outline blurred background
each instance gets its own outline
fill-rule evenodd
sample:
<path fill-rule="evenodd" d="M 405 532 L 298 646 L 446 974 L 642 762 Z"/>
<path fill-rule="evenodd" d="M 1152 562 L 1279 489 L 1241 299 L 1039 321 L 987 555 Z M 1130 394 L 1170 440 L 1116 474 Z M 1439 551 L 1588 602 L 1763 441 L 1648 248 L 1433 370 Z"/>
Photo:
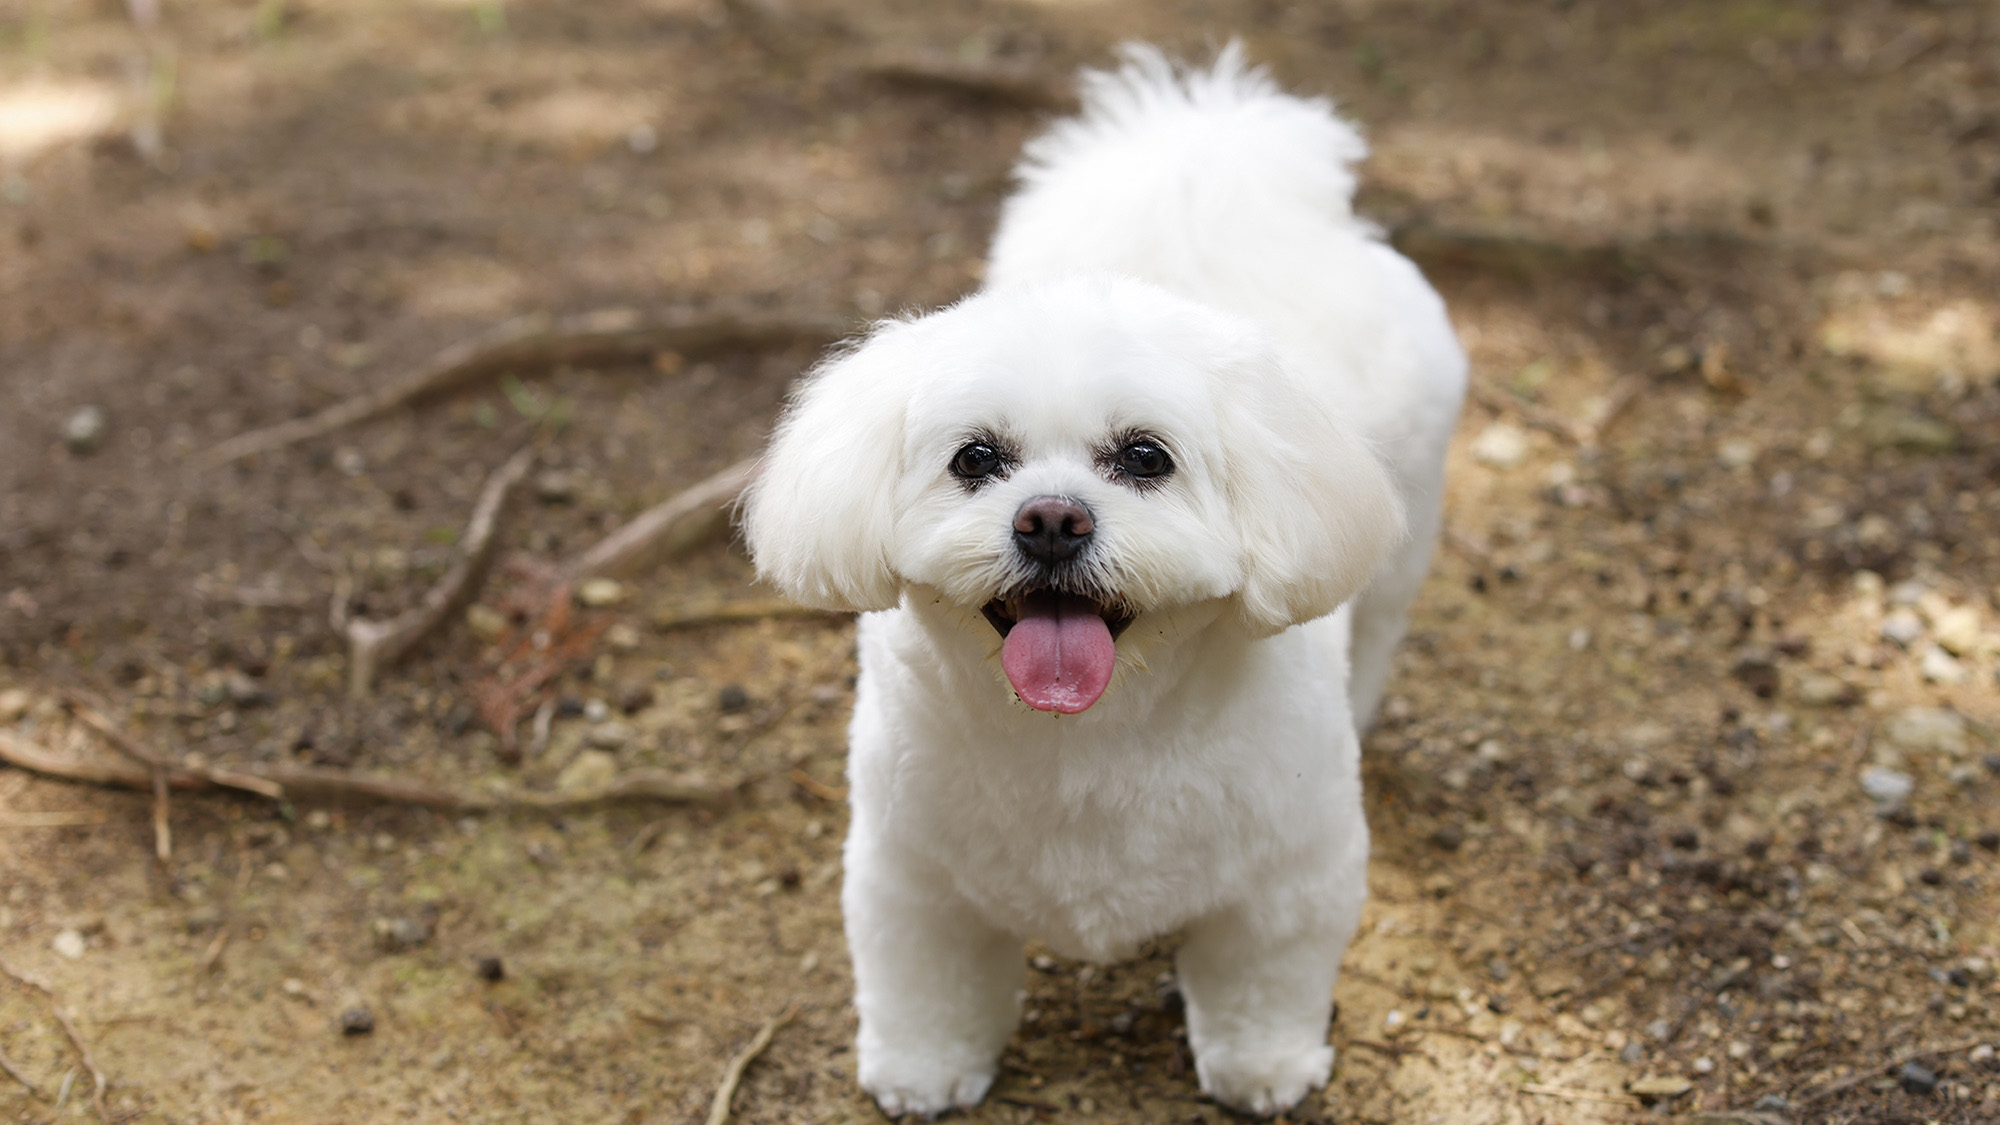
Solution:
<path fill-rule="evenodd" d="M 850 989 L 836 903 L 852 624 L 775 605 L 704 501 L 644 557 L 602 574 L 577 562 L 614 530 L 756 452 L 791 382 L 843 331 L 970 292 L 1020 144 L 1072 103 L 1070 77 L 1136 37 L 1199 61 L 1233 38 L 1292 91 L 1332 98 L 1372 140 L 1360 206 L 1443 290 L 1475 365 L 1438 563 L 1367 756 L 1375 898 L 1339 990 L 1336 1080 L 1294 1122 L 2000 1121 L 2000 868 L 2000 307 L 2000 5 L 1942 0 L 953 1 L 0 0 L 0 759 L 0 1116 L 133 1121 L 688 1121 L 704 1115 L 726 1062 L 768 1017 L 797 1004 L 734 1098 L 739 1121 L 875 1121 L 852 1076 Z M 1223 1121 L 1195 1089 L 1165 944 L 1130 965 L 1091 968 L 1032 953 L 1026 1020 L 979 1121 Z M 355 623 L 394 621 L 447 591 L 408 651 L 355 684 Z M 472 517 L 495 483 L 519 483 L 486 526 Z M 440 588 L 483 545 L 494 566 Z"/>

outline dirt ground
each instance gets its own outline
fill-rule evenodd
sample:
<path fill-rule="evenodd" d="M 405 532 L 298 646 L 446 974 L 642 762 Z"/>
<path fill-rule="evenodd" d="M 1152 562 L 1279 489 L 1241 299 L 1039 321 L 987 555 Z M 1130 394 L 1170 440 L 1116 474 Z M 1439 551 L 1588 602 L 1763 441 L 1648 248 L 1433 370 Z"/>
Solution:
<path fill-rule="evenodd" d="M 720 803 L 457 815 L 406 806 L 184 794 L 172 801 L 172 858 L 156 862 L 151 798 L 0 768 L 0 963 L 51 988 L 107 1079 L 106 1116 L 133 1122 L 701 1121 L 727 1060 L 787 1004 L 799 1008 L 742 1080 L 737 1121 L 877 1121 L 853 1079 L 851 992 L 837 909 L 842 733 L 853 671 L 848 623 L 786 616 L 663 629 L 693 608 L 762 598 L 738 549 L 719 541 L 626 585 L 611 604 L 544 614 L 531 573 L 757 446 L 812 346 L 652 357 L 649 363 L 520 371 L 322 438 L 211 469 L 197 455 L 234 434 L 332 405 L 516 316 L 735 304 L 853 318 L 942 303 L 973 287 L 1011 159 L 1049 111 L 1018 98 L 889 79 L 878 64 L 916 52 L 1053 82 L 1133 36 L 1200 54 L 1237 35 L 1292 88 L 1336 97 L 1373 138 L 1364 203 L 1446 293 L 1481 384 L 1453 456 L 1449 533 L 1368 755 L 1374 898 L 1338 990 L 1336 1079 L 1290 1120 L 1475 1125 L 1630 1121 L 2000 1123 L 2000 336 L 2000 5 L 1776 0 L 942 1 L 165 0 L 150 30 L 114 0 L 0 0 L 0 732 L 77 760 L 117 759 L 61 702 L 79 690 L 160 753 L 243 770 L 294 764 L 459 787 L 570 788 L 644 769 L 735 794 Z M 1035 957 L 1026 1020 L 979 1121 L 1221 1122 L 1196 1092 L 1165 952 L 1100 969 Z M 340 571 L 368 616 L 407 607 L 446 566 L 484 476 L 530 438 L 546 446 L 480 601 L 352 703 L 327 607 Z M 0 1118 L 91 1118 L 88 1069 L 40 991 L 0 978 Z M 526 694 L 519 762 L 490 727 L 525 665 L 556 675 Z"/>

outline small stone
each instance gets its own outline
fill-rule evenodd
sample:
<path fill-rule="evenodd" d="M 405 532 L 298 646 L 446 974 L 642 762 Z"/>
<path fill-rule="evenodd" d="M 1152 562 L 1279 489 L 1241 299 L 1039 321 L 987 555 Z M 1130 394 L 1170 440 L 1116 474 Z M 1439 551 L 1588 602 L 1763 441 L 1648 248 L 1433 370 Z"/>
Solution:
<path fill-rule="evenodd" d="M 636 714 L 651 706 L 655 701 L 656 697 L 652 688 L 643 684 L 634 684 L 621 689 L 618 695 L 617 709 L 624 714 L 631 715 Z"/>
<path fill-rule="evenodd" d="M 632 728 L 626 724 L 618 722 L 606 722 L 592 728 L 588 733 L 586 740 L 590 746 L 601 750 L 614 751 L 622 748 L 630 742 L 633 735 Z"/>
<path fill-rule="evenodd" d="M 1672 1099 L 1685 1095 L 1693 1089 L 1693 1083 L 1686 1078 L 1679 1076 L 1648 1076 L 1632 1081 L 1627 1087 L 1628 1092 L 1646 1102 Z"/>
<path fill-rule="evenodd" d="M 377 918 L 373 925 L 377 947 L 386 952 L 404 952 L 420 947 L 431 938 L 431 928 L 423 922 L 412 918 L 399 916 L 392 918 Z"/>
<path fill-rule="evenodd" d="M 1924 628 L 1922 620 L 1914 610 L 1903 608 L 1892 611 L 1884 619 L 1880 631 L 1882 637 L 1906 649 L 1923 636 Z"/>
<path fill-rule="evenodd" d="M 0 725 L 12 724 L 28 711 L 32 699 L 25 690 L 14 688 L 0 691 Z"/>
<path fill-rule="evenodd" d="M 537 475 L 534 480 L 534 493 L 538 501 L 547 504 L 566 504 L 574 501 L 577 491 L 577 482 L 575 474 L 562 469 L 550 469 Z"/>
<path fill-rule="evenodd" d="M 507 618 L 499 611 L 489 606 L 479 603 L 474 603 L 465 609 L 465 619 L 467 626 L 474 635 L 489 641 L 497 639 L 505 632 L 508 626 Z"/>
<path fill-rule="evenodd" d="M 1392 1009 L 1384 1016 L 1383 1027 L 1386 1033 L 1393 1034 L 1403 1027 L 1407 1022 L 1407 1016 L 1399 1009 Z"/>
<path fill-rule="evenodd" d="M 1448 824 L 1439 827 L 1431 833 L 1430 839 L 1433 845 L 1445 851 L 1457 851 L 1462 845 L 1465 838 L 1463 830 L 1455 825 Z"/>
<path fill-rule="evenodd" d="M 1996 1058 L 1996 1050 L 1993 1045 L 1983 1044 L 1972 1049 L 1967 1058 L 1972 1065 L 1979 1066 L 1986 1066 L 1992 1064 Z"/>
<path fill-rule="evenodd" d="M 365 1006 L 357 1006 L 344 1010 L 339 1017 L 339 1024 L 342 1034 L 346 1036 L 363 1036 L 371 1034 L 375 1026 L 375 1021 L 371 1011 Z"/>
<path fill-rule="evenodd" d="M 1859 701 L 1861 692 L 1838 676 L 1816 671 L 1809 670 L 1798 673 L 1793 694 L 1806 706 L 1820 707 L 1849 705 Z"/>
<path fill-rule="evenodd" d="M 489 983 L 496 983 L 505 979 L 506 973 L 505 967 L 501 958 L 496 956 L 483 956 L 478 958 L 475 964 L 475 971 L 480 979 Z"/>
<path fill-rule="evenodd" d="M 584 702 L 582 710 L 583 717 L 590 723 L 603 723 L 610 718 L 610 705 L 600 698 L 593 698 Z"/>
<path fill-rule="evenodd" d="M 81 455 L 92 452 L 100 446 L 106 427 L 106 419 L 103 409 L 95 405 L 84 405 L 73 412 L 65 421 L 62 428 L 62 439 L 71 452 Z"/>
<path fill-rule="evenodd" d="M 606 630 L 605 639 L 608 646 L 614 650 L 626 652 L 636 650 L 643 640 L 638 629 L 628 622 L 616 622 Z"/>
<path fill-rule="evenodd" d="M 585 791 L 603 788 L 611 784 L 616 778 L 618 771 L 617 758 L 611 753 L 598 748 L 580 752 L 561 772 L 556 781 L 556 789 L 567 792 Z"/>
<path fill-rule="evenodd" d="M 1865 793 L 1879 803 L 1887 805 L 1899 804 L 1909 797 L 1914 787 L 1913 779 L 1906 773 L 1879 767 L 1870 767 L 1862 772 L 1861 785 Z"/>
<path fill-rule="evenodd" d="M 1983 849 L 1989 852 L 2000 851 L 2000 832 L 1992 829 L 1987 829 L 1981 831 L 1975 838 L 1975 843 Z"/>
<path fill-rule="evenodd" d="M 1915 1062 L 1904 1063 L 1898 1075 L 1898 1082 L 1904 1091 L 1916 1095 L 1929 1095 L 1937 1089 L 1938 1079 L 1935 1073 Z"/>
<path fill-rule="evenodd" d="M 1473 457 L 1481 463 L 1496 469 L 1507 469 L 1519 465 L 1526 457 L 1529 451 L 1528 436 L 1523 430 L 1507 422 L 1495 422 L 1480 433 L 1470 446 Z"/>
<path fill-rule="evenodd" d="M 52 950 L 58 955 L 68 960 L 77 960 L 83 957 L 87 949 L 85 938 L 77 929 L 69 928 L 59 932 L 51 943 Z"/>
<path fill-rule="evenodd" d="M 575 595 L 578 602 L 587 607 L 600 608 L 616 604 L 624 600 L 626 593 L 623 584 L 613 579 L 599 577 L 585 580 L 577 586 Z"/>
<path fill-rule="evenodd" d="M 1621 1062 L 1627 1065 L 1636 1065 L 1643 1060 L 1645 1053 L 1642 1044 L 1635 1040 L 1629 1041 L 1620 1048 L 1618 1056 Z"/>
<path fill-rule="evenodd" d="M 1942 647 L 1934 644 L 1925 648 L 1920 659 L 1920 671 L 1927 682 L 1950 685 L 1963 683 L 1969 676 L 1962 664 Z"/>
<path fill-rule="evenodd" d="M 1712 1074 L 1717 1066 L 1710 1057 L 1703 1056 L 1695 1059 L 1692 1064 L 1692 1068 L 1697 1074 L 1704 1075 Z"/>
<path fill-rule="evenodd" d="M 749 695 L 741 684 L 730 684 L 725 686 L 718 692 L 717 701 L 719 709 L 727 714 L 745 709 L 750 703 Z"/>
<path fill-rule="evenodd" d="M 237 707 L 245 708 L 261 706 L 271 703 L 274 697 L 259 682 L 243 671 L 236 669 L 231 669 L 224 673 L 222 683 L 228 700 Z"/>
<path fill-rule="evenodd" d="M 1486 966 L 1489 977 L 1496 982 L 1504 982 L 1510 978 L 1512 970 L 1508 962 L 1497 956 L 1488 959 Z"/>
<path fill-rule="evenodd" d="M 1978 610 L 1971 606 L 1960 606 L 1946 609 L 1934 615 L 1931 622 L 1933 636 L 1940 646 L 1959 658 L 1974 654 L 1981 644 L 1982 626 Z"/>
<path fill-rule="evenodd" d="M 1773 1094 L 1765 1094 L 1754 1103 L 1753 1108 L 1758 1111 L 1782 1113 L 1790 1111 L 1793 1103 L 1781 1095 Z"/>

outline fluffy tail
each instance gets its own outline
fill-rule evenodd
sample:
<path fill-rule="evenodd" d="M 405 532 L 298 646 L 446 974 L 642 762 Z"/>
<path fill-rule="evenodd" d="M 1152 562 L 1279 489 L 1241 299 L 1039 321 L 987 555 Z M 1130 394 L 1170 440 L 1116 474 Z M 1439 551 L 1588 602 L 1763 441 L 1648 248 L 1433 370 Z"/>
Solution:
<path fill-rule="evenodd" d="M 1353 228 L 1354 165 L 1367 154 L 1366 142 L 1325 100 L 1286 95 L 1264 71 L 1246 64 L 1240 44 L 1232 43 L 1207 68 L 1179 67 L 1151 45 L 1127 44 L 1117 70 L 1085 72 L 1081 80 L 1083 111 L 1029 144 L 1016 172 L 1022 186 L 1005 208 L 988 276 L 999 281 L 1094 267 L 1154 276 L 1161 281 L 1200 266 L 1203 246 L 1227 246 L 1238 252 L 1267 238 L 1296 237 L 1301 221 Z M 1181 232 L 1178 248 L 1157 245 L 1164 232 Z"/>

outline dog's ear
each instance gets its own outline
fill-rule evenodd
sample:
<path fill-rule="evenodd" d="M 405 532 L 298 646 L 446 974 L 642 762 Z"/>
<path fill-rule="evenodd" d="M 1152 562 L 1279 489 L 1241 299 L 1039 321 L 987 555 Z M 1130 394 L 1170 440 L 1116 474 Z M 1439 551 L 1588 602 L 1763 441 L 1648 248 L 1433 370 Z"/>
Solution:
<path fill-rule="evenodd" d="M 1379 563 L 1405 534 L 1404 509 L 1388 468 L 1365 441 L 1304 392 L 1269 359 L 1263 377 L 1244 380 L 1241 393 L 1222 407 L 1227 494 L 1242 543 L 1245 579 L 1237 600 L 1245 623 L 1256 635 L 1268 635 L 1331 612 L 1362 589 Z"/>
<path fill-rule="evenodd" d="M 756 478 L 745 496 L 747 542 L 760 576 L 803 605 L 858 613 L 893 608 L 900 598 L 900 582 L 889 564 L 908 390 L 903 358 L 905 325 L 892 323 L 879 327 L 868 339 L 827 359 L 800 385 L 766 449 Z"/>

